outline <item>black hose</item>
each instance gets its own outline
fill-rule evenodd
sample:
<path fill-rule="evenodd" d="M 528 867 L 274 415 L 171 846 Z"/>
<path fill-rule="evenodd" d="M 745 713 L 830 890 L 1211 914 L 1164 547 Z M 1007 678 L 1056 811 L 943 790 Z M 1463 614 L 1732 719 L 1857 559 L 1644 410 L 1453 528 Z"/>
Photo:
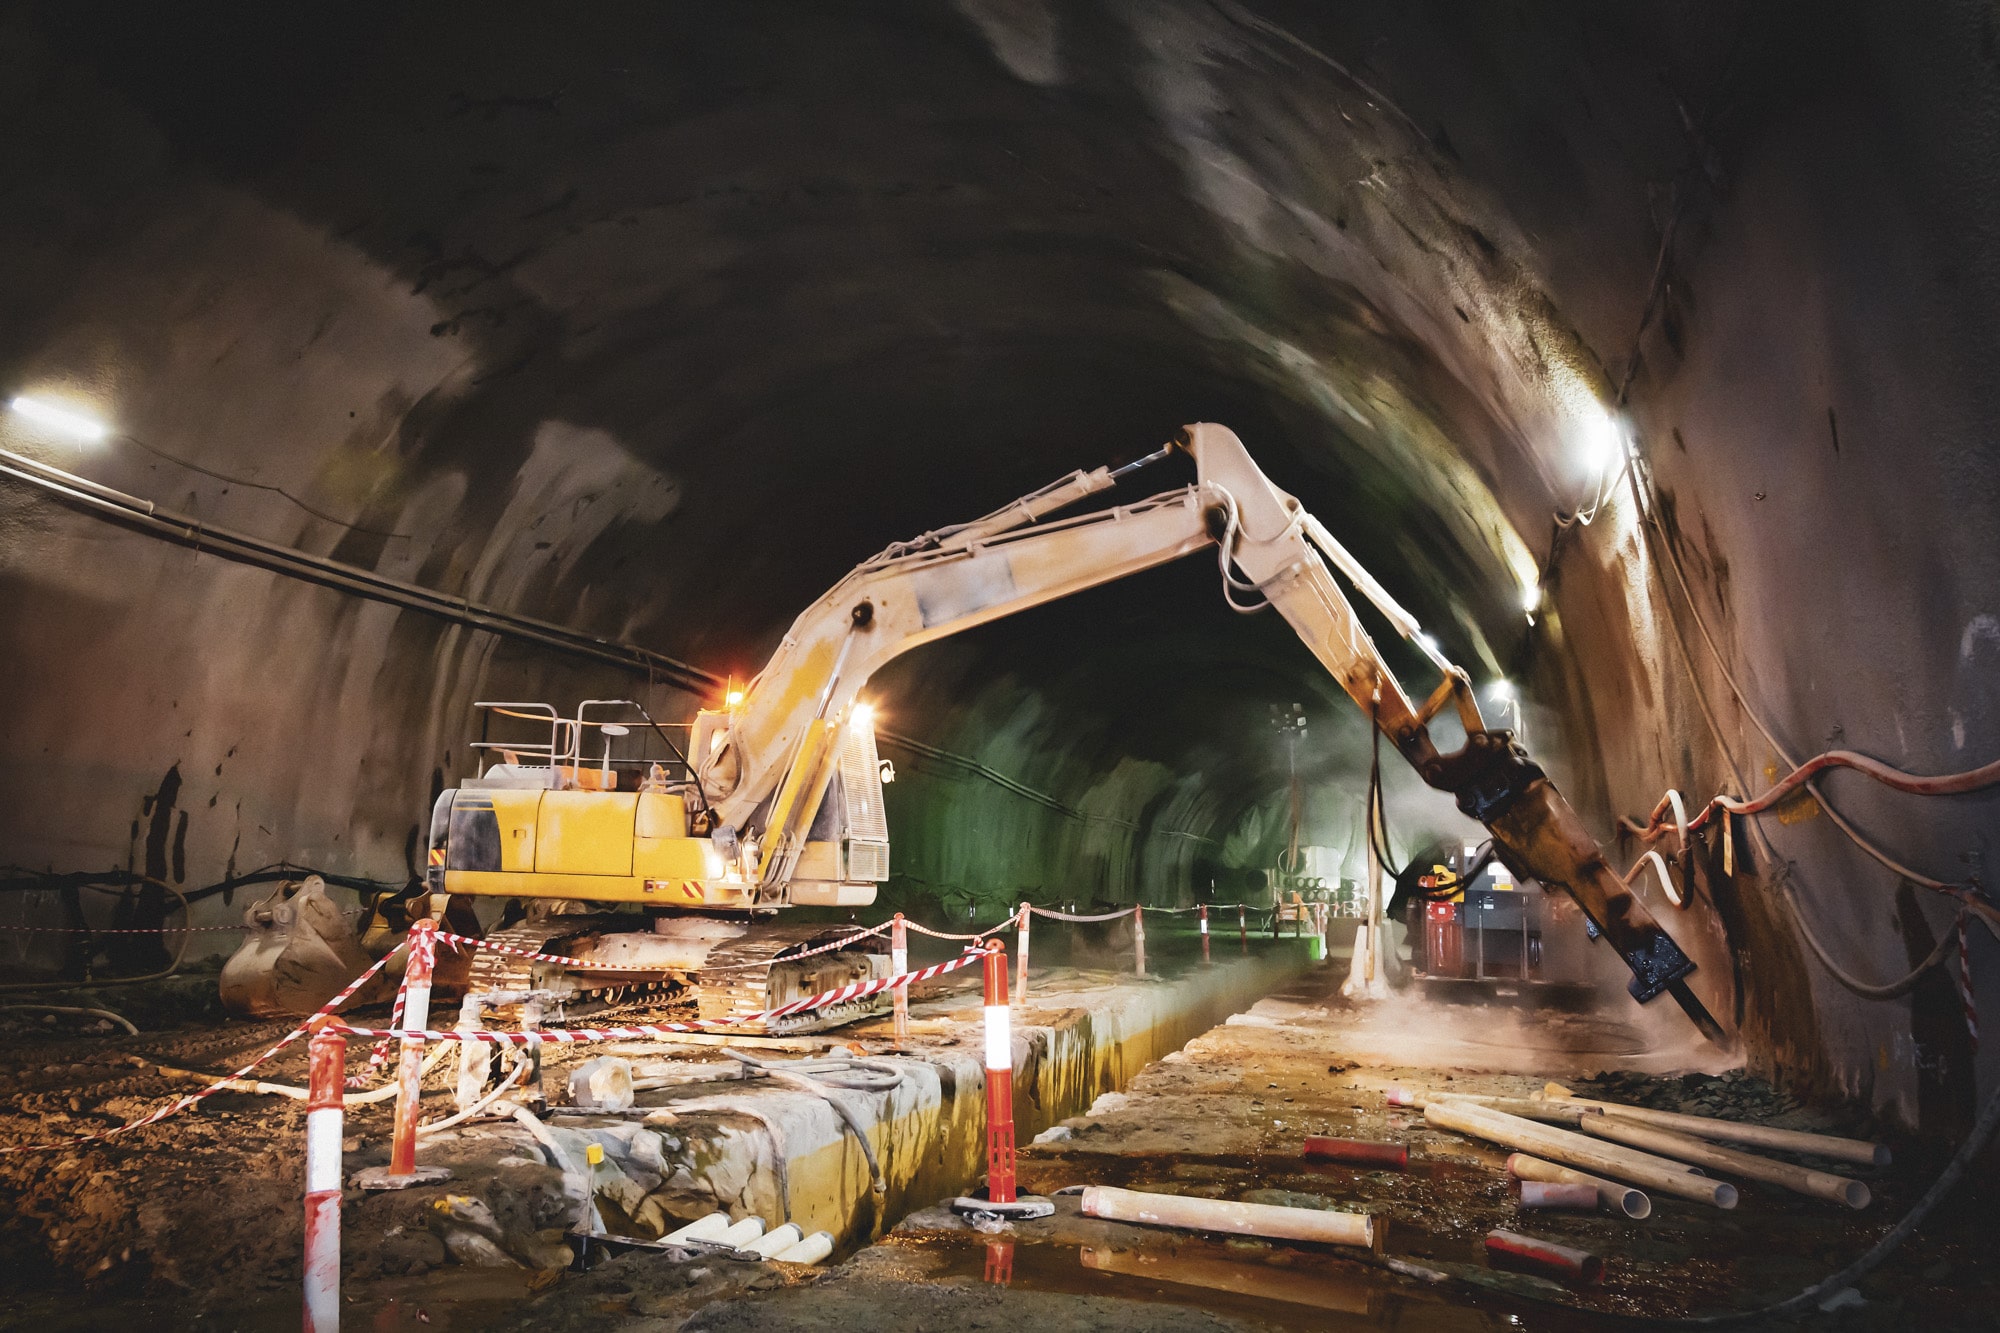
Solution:
<path fill-rule="evenodd" d="M 181 893 L 191 903 L 250 885 L 318 875 L 328 884 L 353 890 L 367 898 L 400 893 L 409 888 L 409 882 L 380 881 L 301 866 L 278 863 Z M 56 891 L 63 888 L 127 888 L 151 884 L 168 887 L 155 877 L 122 869 L 96 872 L 17 872 L 0 879 L 0 892 Z"/>

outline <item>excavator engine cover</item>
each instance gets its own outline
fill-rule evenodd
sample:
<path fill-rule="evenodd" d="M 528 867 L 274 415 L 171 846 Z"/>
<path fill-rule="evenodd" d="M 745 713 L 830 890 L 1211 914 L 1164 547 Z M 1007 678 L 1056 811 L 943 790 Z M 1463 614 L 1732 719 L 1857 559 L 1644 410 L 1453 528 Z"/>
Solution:
<path fill-rule="evenodd" d="M 374 962 L 360 946 L 349 918 L 327 897 L 325 882 L 316 874 L 302 881 L 282 881 L 271 895 L 244 911 L 245 940 L 224 966 L 220 979 L 220 999 L 230 1015 L 258 1018 L 311 1015 Z M 354 1000 L 364 1004 L 387 993 L 391 983 L 379 976 Z"/>

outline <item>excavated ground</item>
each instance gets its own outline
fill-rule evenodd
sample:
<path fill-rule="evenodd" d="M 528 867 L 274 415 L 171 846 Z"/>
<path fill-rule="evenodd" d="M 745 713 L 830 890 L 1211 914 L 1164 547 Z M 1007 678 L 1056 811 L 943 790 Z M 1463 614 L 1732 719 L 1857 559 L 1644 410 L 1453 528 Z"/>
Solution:
<path fill-rule="evenodd" d="M 53 1154 L 18 1148 L 107 1130 L 202 1085 L 167 1068 L 219 1073 L 241 1066 L 291 1028 L 288 1022 L 226 1022 L 213 1009 L 213 978 L 193 975 L 148 990 L 66 996 L 168 1020 L 136 1037 L 78 1018 L 16 1015 L 0 1044 L 0 1071 L 12 1093 L 1 1102 L 0 1157 L 0 1323 L 94 1328 L 119 1318 L 183 1327 L 295 1327 L 301 1246 L 300 1166 L 304 1104 L 275 1096 L 223 1092 L 158 1126 Z M 892 1188 L 872 1202 L 862 1158 L 820 1097 L 758 1082 L 642 1094 L 641 1103 L 671 1107 L 660 1128 L 698 1167 L 686 1181 L 667 1165 L 649 1183 L 666 1228 L 716 1209 L 770 1216 L 773 1145 L 791 1155 L 785 1206 L 805 1230 L 831 1229 L 847 1252 L 911 1209 L 975 1179 L 983 1117 L 977 968 L 942 977 L 913 1001 L 912 1048 L 898 1059 L 915 1073 L 893 1100 L 858 1097 Z M 577 1219 L 580 1195 L 522 1125 L 484 1120 L 423 1140 L 419 1160 L 454 1169 L 447 1185 L 379 1195 L 350 1190 L 343 1210 L 344 1296 L 377 1326 L 494 1326 L 544 1288 L 573 1285 L 564 1233 Z M 1017 1113 L 1025 1134 L 1088 1105 L 1098 1095 L 1296 970 L 1303 951 L 1287 940 L 1180 982 L 1068 967 L 1038 969 L 1035 994 L 1016 1011 Z M 636 1306 L 684 1315 L 723 1295 L 805 1280 L 808 1270 L 721 1258 L 690 1262 L 642 1251 L 611 1268 L 646 1278 Z M 809 1050 L 882 1055 L 895 1044 L 887 1017 L 819 1036 L 763 1043 L 762 1056 L 782 1060 Z M 391 1103 L 348 1108 L 346 1173 L 386 1162 Z M 710 1046 L 625 1049 L 634 1059 L 675 1057 L 675 1071 L 734 1066 Z M 543 1084 L 559 1102 L 569 1069 L 604 1048 L 548 1048 Z M 303 1081 L 303 1042 L 257 1070 L 254 1077 L 293 1084 Z M 553 1126 L 555 1134 L 631 1134 L 631 1124 L 571 1118 Z M 687 1016 L 671 1010 L 629 1007 L 585 1020 L 597 1025 Z M 449 1058 L 426 1081 L 443 1115 L 456 1065 Z M 602 1303 L 592 1285 L 562 1297 L 590 1318 Z M 616 1231 L 633 1235 L 628 1214 L 609 1212 L 600 1185 L 599 1206 Z"/>
<path fill-rule="evenodd" d="M 1598 1328 L 1637 1317 L 1746 1308 L 1792 1294 L 1861 1253 L 1902 1215 L 1942 1164 L 1937 1147 L 1898 1141 L 1895 1168 L 1865 1173 L 1876 1201 L 1858 1213 L 1751 1184 L 1733 1213 L 1655 1195 L 1651 1220 L 1522 1212 L 1506 1187 L 1502 1149 L 1424 1127 L 1420 1114 L 1388 1109 L 1380 1092 L 1391 1083 L 1526 1095 L 1554 1077 L 1590 1096 L 1836 1132 L 1871 1133 L 1879 1127 L 1810 1108 L 1678 1040 L 1673 1016 L 1655 1011 L 1607 1017 L 1537 1008 L 1533 994 L 1501 995 L 1485 1006 L 1400 998 L 1362 1012 L 1339 1001 L 1335 960 L 1195 1038 L 1064 1124 L 1069 1138 L 1021 1150 L 1022 1187 L 1044 1193 L 1088 1184 L 1369 1211 L 1389 1219 L 1385 1251 L 1452 1275 L 1441 1287 L 1394 1275 L 1370 1254 L 1154 1230 L 1081 1217 L 1065 1195 L 1054 1218 L 983 1235 L 938 1208 L 919 1208 L 879 1242 L 826 1270 L 626 1250 L 586 1272 L 466 1267 L 435 1220 L 437 1190 L 350 1198 L 346 1294 L 369 1327 L 730 1330 L 891 1328 L 1192 1329 L 1301 1327 Z M 297 1325 L 300 1103 L 224 1093 L 167 1126 L 68 1154 L 0 1156 L 6 1210 L 0 1323 L 67 1330 L 132 1319 L 150 1326 L 286 1329 Z M 8 1085 L 0 1147 L 100 1128 L 188 1087 L 152 1072 L 161 1063 L 222 1070 L 282 1033 L 283 1024 L 213 1024 L 193 978 L 181 987 L 182 1025 L 136 1038 L 20 1019 L 0 1053 Z M 1980 1223 L 1993 1198 L 1971 1182 L 1859 1292 L 1860 1301 L 1810 1322 L 1840 1329 L 1988 1328 L 2000 1293 Z M 461 1173 L 450 1189 L 477 1192 L 517 1232 L 562 1226 L 566 1207 L 559 1172 L 512 1150 L 509 1130 L 491 1129 L 424 1149 Z M 1493 1227 L 1516 1228 L 1604 1255 L 1603 1285 L 1577 1289 L 1488 1266 L 1479 1241 Z M 1304 1162 L 1297 1143 L 1307 1133 L 1405 1140 L 1412 1154 L 1405 1173 Z M 350 1110 L 349 1171 L 384 1155 L 387 1105 Z M 965 1007 L 970 993 L 935 997 L 932 1024 Z M 294 1058 L 269 1076 L 297 1077 Z M 845 1037 L 864 1050 L 880 1037 Z"/>
<path fill-rule="evenodd" d="M 1428 1286 L 1386 1271 L 1370 1254 L 1169 1232 L 1080 1217 L 1069 1195 L 1054 1218 L 983 1236 L 936 1208 L 911 1215 L 891 1236 L 805 1288 L 718 1303 L 681 1327 L 708 1330 L 830 1329 L 832 1312 L 872 1307 L 880 1327 L 1212 1328 L 1216 1326 L 1458 1329 L 1630 1327 L 1628 1319 L 1751 1308 L 1792 1295 L 1857 1257 L 1904 1214 L 1943 1164 L 1939 1149 L 1897 1140 L 1898 1165 L 1878 1172 L 1827 1164 L 1868 1179 L 1876 1200 L 1860 1213 L 1751 1183 L 1729 1213 L 1657 1195 L 1650 1220 L 1522 1211 L 1507 1189 L 1502 1148 L 1424 1127 L 1421 1114 L 1388 1109 L 1380 1091 L 1393 1082 L 1524 1096 L 1558 1077 L 1584 1095 L 1837 1133 L 1870 1133 L 1879 1127 L 1803 1106 L 1762 1080 L 1725 1070 L 1674 1040 L 1670 1017 L 1652 1012 L 1608 1018 L 1533 1008 L 1433 1004 L 1402 999 L 1363 1014 L 1337 1000 L 1337 967 L 1322 968 L 1158 1062 L 1092 1115 L 1069 1120 L 1070 1140 L 1022 1150 L 1022 1188 L 1045 1191 L 1098 1183 L 1187 1195 L 1370 1211 L 1390 1219 L 1385 1251 L 1452 1274 L 1448 1286 Z M 1845 1329 L 1990 1328 L 2000 1291 L 1983 1222 L 1993 1198 L 1970 1182 L 1887 1265 L 1859 1284 L 1859 1303 L 1813 1317 L 1812 1326 Z M 1490 1268 L 1480 1241 L 1498 1226 L 1598 1252 L 1608 1263 L 1602 1286 L 1576 1288 Z M 1298 1141 L 1306 1133 L 1407 1141 L 1412 1155 L 1407 1172 L 1375 1171 L 1301 1160 Z M 1090 1298 L 1094 1305 L 1049 1303 L 1056 1294 Z"/>

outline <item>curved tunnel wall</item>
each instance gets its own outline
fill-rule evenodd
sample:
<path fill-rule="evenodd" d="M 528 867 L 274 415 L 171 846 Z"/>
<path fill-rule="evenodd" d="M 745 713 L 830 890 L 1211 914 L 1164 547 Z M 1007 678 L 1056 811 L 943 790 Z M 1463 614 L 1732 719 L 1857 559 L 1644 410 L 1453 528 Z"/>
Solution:
<path fill-rule="evenodd" d="M 990 507 L 1072 468 L 1145 451 L 1189 419 L 1227 421 L 1476 674 L 1523 682 L 1535 746 L 1600 830 L 1674 786 L 1701 796 L 1781 771 L 1671 587 L 1670 550 L 1748 703 L 1796 756 L 1841 743 L 1926 772 L 1990 759 L 1996 725 L 1995 198 L 1996 55 L 1992 13 L 1979 5 L 1683 8 L 1409 5 L 960 3 L 758 13 L 713 6 L 458 19 L 351 7 L 315 20 L 219 12 L 147 19 L 92 6 L 17 6 L 0 23 L 12 133 L 0 142 L 0 362 L 6 385 L 94 404 L 131 437 L 88 452 L 9 424 L 5 444 L 213 521 L 746 675 L 801 605 L 883 543 Z M 13 678 L 0 709 L 1 859 L 37 868 L 154 867 L 190 884 L 282 857 L 397 879 L 431 787 L 466 769 L 471 699 L 629 693 L 684 715 L 688 696 L 111 530 L 10 487 L 0 491 L 0 633 Z M 1314 776 L 1350 780 L 1366 738 L 1279 624 L 1230 616 L 1199 560 L 899 662 L 879 683 L 891 725 L 1016 778 L 1066 811 L 915 761 L 894 792 L 900 892 L 974 910 L 1025 895 L 1175 897 L 1268 856 L 1283 767 L 1265 708 L 1302 699 L 1324 720 Z M 1940 974 L 1892 1005 L 1857 1001 L 1806 955 L 1768 859 L 1756 877 L 1703 876 L 1693 911 L 1672 918 L 1761 1061 L 1943 1127 L 1966 1105 L 1972 1057 Z M 1951 913 L 1865 861 L 1805 802 L 1769 826 L 1815 934 L 1873 981 L 1926 954 Z M 1993 799 L 1916 803 L 1834 779 L 1841 809 L 1933 875 L 1978 875 L 1992 849 Z M 1596 407 L 1623 392 L 1661 527 L 1649 542 L 1629 491 L 1553 541 L 1551 516 L 1591 494 L 1582 455 Z M 1413 827 L 1450 823 L 1398 773 Z M 289 490 L 333 521 L 216 473 Z M 1520 610 L 1524 584 L 1546 591 L 1533 626 Z"/>

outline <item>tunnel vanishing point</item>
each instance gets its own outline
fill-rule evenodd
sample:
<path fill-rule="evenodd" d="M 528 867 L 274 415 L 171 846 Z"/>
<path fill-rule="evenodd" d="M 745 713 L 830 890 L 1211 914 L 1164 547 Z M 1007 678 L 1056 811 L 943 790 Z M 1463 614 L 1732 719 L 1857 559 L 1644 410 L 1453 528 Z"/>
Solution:
<path fill-rule="evenodd" d="M 1991 893 L 2000 810 L 2000 12 L 1990 2 L 1321 4 L 1258 0 L 505 7 L 112 5 L 76 0 L 0 7 L 0 626 L 0 927 L 21 976 L 103 979 L 167 966 L 165 923 L 228 926 L 294 866 L 323 872 L 342 908 L 401 897 L 425 882 L 434 802 L 491 763 L 488 700 L 637 700 L 663 735 L 750 687 L 801 612 L 874 552 L 991 512 L 1072 472 L 1142 460 L 1197 422 L 1222 422 L 1422 628 L 1407 638 L 1346 585 L 1384 659 L 1420 704 L 1452 661 L 1492 726 L 1520 736 L 1693 968 L 1688 983 L 1751 1071 L 1942 1142 L 1964 1135 L 2000 1068 L 1968 1023 L 2000 982 Z M 1278 617 L 1234 615 L 1212 561 L 1196 556 L 1023 611 L 901 656 L 870 680 L 892 854 L 864 924 L 894 911 L 968 931 L 1029 903 L 1176 908 L 1264 893 L 1304 820 L 1352 866 L 1365 861 L 1369 718 Z M 1386 867 L 1487 836 L 1385 747 Z M 1124 505 L 1196 479 L 1176 456 L 1082 507 Z M 1843 755 L 1748 813 L 1729 813 L 1824 754 Z M 221 931 L 192 937 L 182 968 L 235 947 Z M 1312 722 L 1301 741 L 1273 731 L 1273 708 Z M 131 936 L 18 933 L 87 922 Z"/>

